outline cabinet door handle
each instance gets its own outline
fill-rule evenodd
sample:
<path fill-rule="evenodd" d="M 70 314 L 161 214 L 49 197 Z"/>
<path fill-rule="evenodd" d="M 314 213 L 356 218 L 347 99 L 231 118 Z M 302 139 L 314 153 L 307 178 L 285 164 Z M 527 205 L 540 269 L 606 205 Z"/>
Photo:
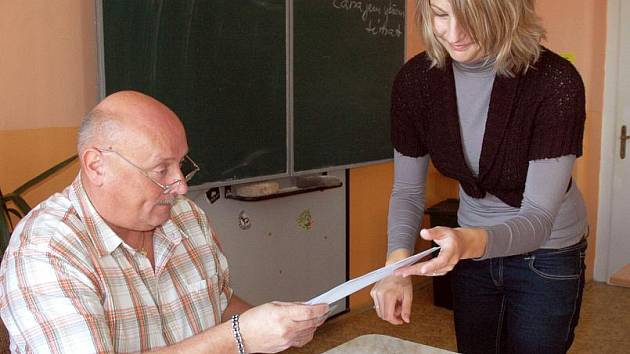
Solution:
<path fill-rule="evenodd" d="M 624 124 L 621 128 L 620 145 L 620 159 L 624 159 L 626 155 L 626 140 L 630 139 L 630 137 L 627 133 L 626 127 Z"/>

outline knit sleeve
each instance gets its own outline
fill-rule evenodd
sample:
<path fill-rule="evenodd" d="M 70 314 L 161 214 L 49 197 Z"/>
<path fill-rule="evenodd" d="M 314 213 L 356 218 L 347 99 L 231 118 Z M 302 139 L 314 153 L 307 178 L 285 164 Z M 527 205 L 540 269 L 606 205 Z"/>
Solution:
<path fill-rule="evenodd" d="M 536 113 L 532 138 L 529 150 L 529 161 L 567 155 L 574 155 L 578 157 L 582 155 L 582 142 L 584 130 L 585 114 L 585 95 L 583 82 L 577 70 L 567 61 L 554 55 L 554 59 L 543 65 L 539 84 L 544 96 Z"/>
<path fill-rule="evenodd" d="M 422 111 L 419 106 L 419 99 L 421 87 L 418 83 L 418 73 L 411 69 L 409 64 L 413 64 L 408 62 L 398 74 L 393 85 L 391 99 L 391 137 L 394 148 L 403 155 L 411 157 L 417 157 L 426 155 L 427 151 L 423 144 L 420 129 L 417 128 Z"/>
<path fill-rule="evenodd" d="M 429 159 L 428 155 L 422 157 L 414 158 L 401 155 L 397 150 L 394 154 L 394 181 L 390 200 L 388 216 L 388 254 L 395 250 L 403 248 L 409 250 L 412 254 L 417 238 L 417 233 L 421 223 L 423 215 L 425 202 L 425 188 Z"/>

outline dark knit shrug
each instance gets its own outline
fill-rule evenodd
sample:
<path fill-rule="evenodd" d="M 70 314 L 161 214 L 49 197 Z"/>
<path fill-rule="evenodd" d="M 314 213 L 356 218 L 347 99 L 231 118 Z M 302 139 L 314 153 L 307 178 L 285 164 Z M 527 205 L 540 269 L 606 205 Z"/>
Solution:
<path fill-rule="evenodd" d="M 395 148 L 402 154 L 413 157 L 423 156 L 428 153 L 435 167 L 444 175 L 458 180 L 466 193 L 475 198 L 484 198 L 486 191 L 496 196 L 508 205 L 519 208 L 522 200 L 529 161 L 572 154 L 581 156 L 585 114 L 584 86 L 579 74 L 569 61 L 544 48 L 541 57 L 525 74 L 511 78 L 497 75 L 493 85 L 479 164 L 479 176 L 475 177 L 466 163 L 462 145 L 453 72 L 451 62 L 447 61 L 444 69 L 431 68 L 430 61 L 424 52 L 414 57 L 403 66 L 395 80 L 392 93 L 392 141 Z"/>

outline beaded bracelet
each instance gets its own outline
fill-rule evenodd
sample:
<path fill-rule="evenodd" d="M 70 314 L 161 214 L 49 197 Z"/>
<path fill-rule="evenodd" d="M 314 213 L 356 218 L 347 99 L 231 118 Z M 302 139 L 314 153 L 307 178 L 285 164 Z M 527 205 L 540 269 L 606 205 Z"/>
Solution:
<path fill-rule="evenodd" d="M 238 351 L 239 354 L 246 354 L 243 343 L 242 337 L 240 332 L 239 323 L 239 316 L 240 315 L 236 314 L 231 316 L 232 330 L 232 332 L 236 342 Z"/>

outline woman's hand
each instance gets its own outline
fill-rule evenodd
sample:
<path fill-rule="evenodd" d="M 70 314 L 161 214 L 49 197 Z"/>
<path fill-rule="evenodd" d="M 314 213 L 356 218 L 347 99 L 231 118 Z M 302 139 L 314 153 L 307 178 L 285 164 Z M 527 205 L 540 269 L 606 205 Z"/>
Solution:
<path fill-rule="evenodd" d="M 382 319 L 396 325 L 410 322 L 410 317 L 413 294 L 412 283 L 410 277 L 391 276 L 381 280 L 375 284 L 370 293 L 374 303 L 374 307 L 378 316 Z"/>
<path fill-rule="evenodd" d="M 476 228 L 451 228 L 438 226 L 430 229 L 425 229 L 421 230 L 420 235 L 423 239 L 433 241 L 441 247 L 439 254 L 435 257 L 425 262 L 422 262 L 396 270 L 394 274 L 405 277 L 412 275 L 434 276 L 443 275 L 447 272 L 451 271 L 461 259 L 481 257 L 484 253 L 487 239 L 487 234 L 484 229 Z"/>
<path fill-rule="evenodd" d="M 378 316 L 382 319 L 394 324 L 410 323 L 410 319 L 413 291 L 410 275 L 436 276 L 445 274 L 453 269 L 460 259 L 480 257 L 484 254 L 487 237 L 485 229 L 471 228 L 459 228 L 436 227 L 421 230 L 420 234 L 423 239 L 433 241 L 441 247 L 440 252 L 435 258 L 395 270 L 394 275 L 377 282 L 370 292 Z M 407 257 L 409 252 L 401 249 L 392 252 L 388 258 L 388 264 Z"/>

